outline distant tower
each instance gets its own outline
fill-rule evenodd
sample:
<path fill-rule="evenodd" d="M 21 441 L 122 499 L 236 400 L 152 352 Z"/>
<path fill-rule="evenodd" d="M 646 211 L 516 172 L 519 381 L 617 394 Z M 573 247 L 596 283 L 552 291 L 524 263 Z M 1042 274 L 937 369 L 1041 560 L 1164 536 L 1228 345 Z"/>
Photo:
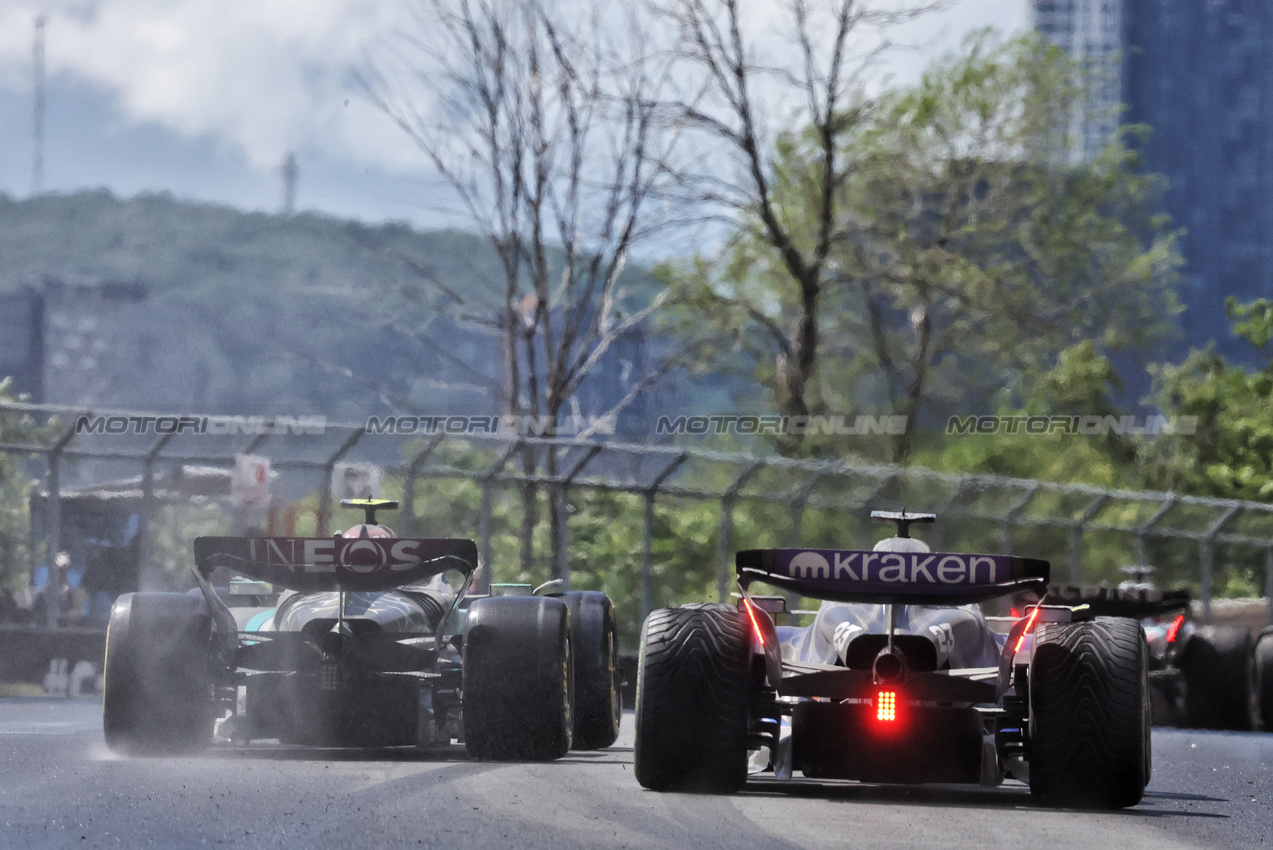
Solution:
<path fill-rule="evenodd" d="M 1122 29 L 1123 0 L 1030 0 L 1034 28 L 1049 41 L 1060 47 L 1092 74 L 1092 89 L 1088 91 L 1087 102 L 1070 118 L 1075 147 L 1070 152 L 1071 160 L 1089 162 L 1107 145 L 1113 141 L 1120 121 L 1119 109 L 1122 98 L 1122 63 L 1124 50 Z"/>
<path fill-rule="evenodd" d="M 296 190 L 299 173 L 299 166 L 294 152 L 290 151 L 285 156 L 281 169 L 283 180 L 283 212 L 286 216 L 293 214 L 295 209 Z"/>
<path fill-rule="evenodd" d="M 43 190 L 44 148 L 45 80 L 45 31 L 46 17 L 42 15 L 35 20 L 35 34 L 33 51 L 34 77 L 34 110 L 32 194 L 39 195 Z"/>

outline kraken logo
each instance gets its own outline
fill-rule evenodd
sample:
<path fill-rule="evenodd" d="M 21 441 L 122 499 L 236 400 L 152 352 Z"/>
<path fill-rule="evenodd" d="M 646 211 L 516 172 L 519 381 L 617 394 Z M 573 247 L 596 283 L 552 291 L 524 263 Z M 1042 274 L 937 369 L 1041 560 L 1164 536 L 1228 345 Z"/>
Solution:
<path fill-rule="evenodd" d="M 826 558 L 816 552 L 804 551 L 792 557 L 789 567 L 789 575 L 793 577 L 807 578 L 830 578 L 831 572 L 830 566 Z"/>

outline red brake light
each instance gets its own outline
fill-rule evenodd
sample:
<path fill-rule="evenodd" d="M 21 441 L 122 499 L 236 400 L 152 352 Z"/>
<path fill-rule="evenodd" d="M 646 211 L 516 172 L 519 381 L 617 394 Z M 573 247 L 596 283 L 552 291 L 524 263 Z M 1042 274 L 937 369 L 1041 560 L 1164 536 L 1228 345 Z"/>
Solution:
<path fill-rule="evenodd" d="M 882 691 L 878 691 L 876 702 L 876 719 L 881 722 L 894 722 L 897 718 L 897 693 L 894 691 Z"/>
<path fill-rule="evenodd" d="M 765 637 L 756 617 L 753 604 L 745 597 L 742 598 L 743 606 L 751 623 L 753 633 L 759 641 L 761 646 L 765 647 Z"/>
<path fill-rule="evenodd" d="M 1040 606 L 1035 606 L 1032 610 L 1027 620 L 1026 625 L 1019 638 L 1013 650 L 1014 654 L 1020 651 L 1027 635 L 1031 633 L 1033 629 L 1040 610 Z"/>
<path fill-rule="evenodd" d="M 1167 631 L 1166 640 L 1169 643 L 1175 643 L 1180 629 L 1183 625 L 1186 619 L 1184 614 L 1181 614 L 1176 617 Z"/>

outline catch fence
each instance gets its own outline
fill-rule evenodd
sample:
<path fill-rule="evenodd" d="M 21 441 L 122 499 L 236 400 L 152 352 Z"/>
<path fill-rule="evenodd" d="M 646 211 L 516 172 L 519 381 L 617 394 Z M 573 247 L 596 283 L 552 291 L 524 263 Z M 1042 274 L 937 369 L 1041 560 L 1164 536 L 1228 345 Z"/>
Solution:
<path fill-rule="evenodd" d="M 1273 505 L 1258 503 L 839 461 L 797 460 L 679 447 L 454 432 L 438 419 L 432 432 L 405 436 L 371 433 L 364 425 L 243 417 L 212 417 L 215 428 L 168 430 L 174 416 L 1 403 L 0 417 L 26 416 L 49 425 L 50 439 L 23 443 L 0 433 L 0 451 L 19 458 L 39 483 L 44 509 L 33 513 L 31 546 L 55 583 L 60 581 L 57 554 L 66 548 L 62 507 L 73 499 L 123 500 L 133 517 L 140 586 L 162 585 L 158 538 L 177 539 L 196 531 L 179 511 L 162 532 L 155 524 L 166 506 L 202 506 L 214 514 L 198 521 L 210 526 L 259 527 L 325 535 L 333 531 L 338 497 L 379 490 L 402 501 L 397 524 L 404 533 L 474 537 L 487 575 L 499 581 L 559 576 L 568 583 L 587 571 L 593 584 L 615 582 L 628 588 L 615 599 L 641 613 L 698 592 L 726 598 L 732 589 L 733 553 L 740 548 L 785 546 L 856 547 L 885 531 L 871 529 L 865 519 L 870 508 L 937 512 L 940 521 L 924 534 L 935 548 L 1027 554 L 1052 560 L 1054 579 L 1074 583 L 1117 580 L 1122 564 L 1155 564 L 1160 583 L 1193 587 L 1208 622 L 1216 592 L 1273 595 Z M 108 433 L 107 417 L 147 423 Z M 257 480 L 239 481 L 246 459 Z"/>

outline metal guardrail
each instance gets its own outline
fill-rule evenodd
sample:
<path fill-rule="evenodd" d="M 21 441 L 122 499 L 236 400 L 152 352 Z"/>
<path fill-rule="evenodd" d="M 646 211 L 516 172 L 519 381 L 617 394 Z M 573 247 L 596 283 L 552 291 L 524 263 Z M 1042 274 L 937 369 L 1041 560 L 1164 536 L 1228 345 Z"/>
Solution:
<path fill-rule="evenodd" d="M 156 485 L 162 472 L 182 465 L 233 468 L 235 454 L 265 454 L 282 479 L 318 478 L 317 485 L 290 484 L 318 495 L 317 533 L 326 534 L 332 515 L 332 480 L 339 463 L 356 459 L 373 463 L 402 484 L 403 515 L 414 523 L 416 482 L 427 479 L 461 479 L 480 487 L 477 528 L 480 559 L 488 566 L 492 559 L 492 501 L 497 488 L 536 485 L 568 507 L 571 494 L 582 491 L 626 493 L 640 498 L 643 507 L 639 581 L 642 616 L 654 606 L 654 524 L 658 504 L 680 499 L 718 504 L 716 589 L 723 600 L 732 588 L 735 518 L 751 503 L 785 507 L 789 523 L 785 536 L 776 530 L 769 545 L 800 546 L 806 517 L 815 512 L 840 516 L 849 524 L 846 538 L 869 533 L 862 522 L 867 508 L 892 506 L 937 512 L 946 519 L 929 538 L 939 547 L 943 536 L 977 533 L 994 538 L 1003 553 L 1012 553 L 1022 534 L 1050 534 L 1064 538 L 1069 575 L 1054 574 L 1075 583 L 1094 579 L 1084 567 L 1084 540 L 1093 535 L 1116 535 L 1136 563 L 1146 563 L 1152 543 L 1186 541 L 1198 547 L 1197 577 L 1204 622 L 1210 619 L 1217 546 L 1262 552 L 1265 599 L 1273 597 L 1273 504 L 1095 487 L 983 475 L 944 473 L 922 468 L 857 464 L 847 461 L 796 460 L 675 447 L 603 443 L 568 439 L 446 433 L 446 428 L 410 439 L 373 434 L 357 424 L 325 424 L 321 434 L 75 433 L 79 416 L 157 417 L 133 411 L 95 411 L 43 405 L 0 403 L 0 413 L 27 414 L 40 421 L 61 418 L 60 435 L 48 445 L 13 444 L 0 433 L 0 451 L 27 458 L 40 465 L 53 516 L 46 538 L 47 552 L 59 552 L 58 497 L 71 490 L 124 477 L 109 470 L 131 470 L 142 500 L 142 535 L 157 505 Z M 570 579 L 570 522 L 563 522 L 555 552 L 557 573 Z M 533 471 L 515 468 L 529 453 L 537 460 Z M 543 472 L 549 452 L 556 454 L 556 475 Z"/>

